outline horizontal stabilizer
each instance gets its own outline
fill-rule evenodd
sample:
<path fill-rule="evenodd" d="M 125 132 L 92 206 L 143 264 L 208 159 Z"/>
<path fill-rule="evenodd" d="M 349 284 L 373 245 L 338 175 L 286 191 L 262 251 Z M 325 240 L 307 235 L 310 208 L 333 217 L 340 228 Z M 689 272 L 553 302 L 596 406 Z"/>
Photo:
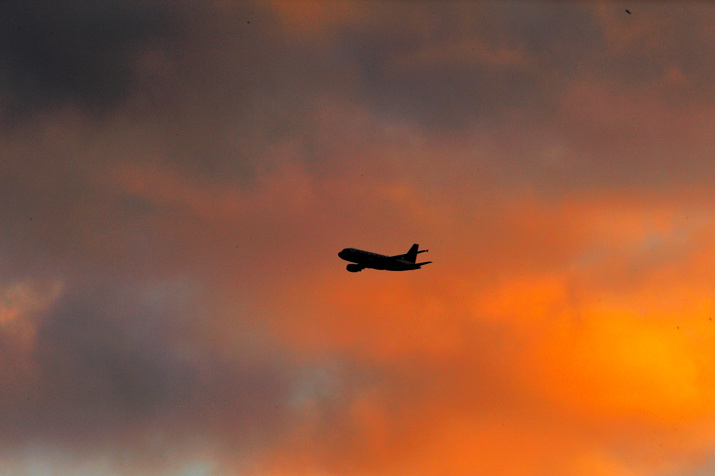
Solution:
<path fill-rule="evenodd" d="M 416 263 L 417 266 L 420 266 L 432 263 L 433 262 L 430 261 L 426 262 Z"/>

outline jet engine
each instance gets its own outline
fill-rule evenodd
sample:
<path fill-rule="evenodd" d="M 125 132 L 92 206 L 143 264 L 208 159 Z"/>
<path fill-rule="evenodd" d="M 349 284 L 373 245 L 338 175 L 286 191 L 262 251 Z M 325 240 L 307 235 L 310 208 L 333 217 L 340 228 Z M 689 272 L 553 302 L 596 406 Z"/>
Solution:
<path fill-rule="evenodd" d="M 359 272 L 363 269 L 360 265 L 356 264 L 348 264 L 346 268 L 348 270 L 346 271 L 352 272 L 354 273 Z"/>

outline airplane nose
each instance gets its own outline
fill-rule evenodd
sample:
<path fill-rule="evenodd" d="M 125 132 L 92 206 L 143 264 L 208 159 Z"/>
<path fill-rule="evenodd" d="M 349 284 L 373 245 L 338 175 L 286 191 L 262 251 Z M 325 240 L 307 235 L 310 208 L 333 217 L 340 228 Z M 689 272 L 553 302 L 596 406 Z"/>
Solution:
<path fill-rule="evenodd" d="M 342 250 L 338 253 L 338 255 L 341 259 L 342 257 L 343 259 L 343 257 L 345 250 L 344 249 Z"/>

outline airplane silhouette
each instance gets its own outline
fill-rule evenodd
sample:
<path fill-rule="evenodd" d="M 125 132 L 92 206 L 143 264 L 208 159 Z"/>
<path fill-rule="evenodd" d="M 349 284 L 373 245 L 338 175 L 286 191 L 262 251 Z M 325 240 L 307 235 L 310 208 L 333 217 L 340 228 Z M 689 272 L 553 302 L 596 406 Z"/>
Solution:
<path fill-rule="evenodd" d="M 431 261 L 416 263 L 417 254 L 426 252 L 429 250 L 419 250 L 419 244 L 413 244 L 407 253 L 394 256 L 388 256 L 352 248 L 345 248 L 337 254 L 342 259 L 352 263 L 347 265 L 347 271 L 352 272 L 359 272 L 366 268 L 379 270 L 402 271 L 420 269 L 422 265 L 431 263 Z"/>

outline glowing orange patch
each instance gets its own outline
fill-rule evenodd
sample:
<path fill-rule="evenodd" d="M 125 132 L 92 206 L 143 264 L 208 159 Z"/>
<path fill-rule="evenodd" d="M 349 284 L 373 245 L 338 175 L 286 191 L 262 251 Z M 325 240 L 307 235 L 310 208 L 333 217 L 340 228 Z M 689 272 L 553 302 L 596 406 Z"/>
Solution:
<path fill-rule="evenodd" d="M 541 383 L 536 383 L 556 399 L 579 408 L 587 408 L 596 413 L 614 417 L 627 415 L 659 421 L 676 421 L 697 416 L 703 409 L 704 389 L 699 386 L 699 371 L 695 349 L 688 348 L 688 343 L 679 333 L 678 327 L 670 323 L 639 316 L 625 310 L 601 308 L 585 312 L 583 322 L 561 322 L 548 331 L 538 353 L 542 366 Z"/>

